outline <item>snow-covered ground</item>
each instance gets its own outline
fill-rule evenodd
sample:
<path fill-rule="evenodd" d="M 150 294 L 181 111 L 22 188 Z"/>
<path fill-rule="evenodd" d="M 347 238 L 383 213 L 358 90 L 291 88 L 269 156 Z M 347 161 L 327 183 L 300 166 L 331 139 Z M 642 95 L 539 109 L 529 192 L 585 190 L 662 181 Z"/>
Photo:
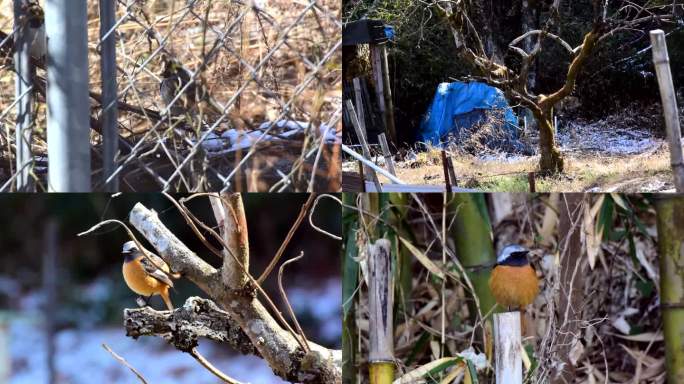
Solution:
<path fill-rule="evenodd" d="M 56 338 L 56 367 L 60 383 L 78 384 L 105 383 L 140 383 L 136 376 L 101 347 L 104 343 L 134 366 L 151 383 L 190 383 L 194 384 L 215 383 L 220 382 L 190 356 L 174 349 L 158 338 L 146 337 L 135 340 L 126 336 L 122 327 L 109 326 L 86 329 L 66 329 L 58 332 Z M 8 347 L 11 360 L 9 384 L 38 384 L 47 382 L 47 345 L 40 318 L 40 312 L 35 309 L 40 303 L 33 305 L 21 305 L 32 309 L 23 311 L 19 316 L 11 316 L 4 333 L 0 332 L 0 351 Z M 321 327 L 320 333 L 326 339 L 338 340 L 341 336 L 341 282 L 337 279 L 331 279 L 317 287 L 295 287 L 288 289 L 288 296 L 296 312 L 310 314 Z M 216 366 L 231 377 L 246 383 L 283 383 L 260 358 L 236 354 L 224 345 L 200 340 L 200 352 Z M 7 379 L 0 376 L 0 382 L 5 383 Z M 1 374 L 3 362 L 0 363 Z"/>
<path fill-rule="evenodd" d="M 576 151 L 599 152 L 603 155 L 634 155 L 657 149 L 660 145 L 664 144 L 664 140 L 654 137 L 653 133 L 647 129 L 632 127 L 622 127 L 618 125 L 607 124 L 603 121 L 588 123 L 580 123 L 570 122 L 566 127 L 560 127 L 557 138 L 559 145 L 563 150 Z"/>

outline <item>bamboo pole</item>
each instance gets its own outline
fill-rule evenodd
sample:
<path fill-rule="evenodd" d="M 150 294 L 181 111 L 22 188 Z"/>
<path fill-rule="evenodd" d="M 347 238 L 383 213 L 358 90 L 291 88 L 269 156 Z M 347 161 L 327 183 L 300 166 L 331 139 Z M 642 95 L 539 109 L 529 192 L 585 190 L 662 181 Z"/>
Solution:
<path fill-rule="evenodd" d="M 684 192 L 684 160 L 682 152 L 681 132 L 679 122 L 679 117 L 676 98 L 669 64 L 669 60 L 664 31 L 660 30 L 654 30 L 649 32 L 652 44 L 653 60 L 657 75 L 663 108 L 669 145 L 672 171 L 673 169 L 674 182 L 677 192 Z"/>
<path fill-rule="evenodd" d="M 406 182 L 399 179 L 395 176 L 374 164 L 370 161 L 357 153 L 346 145 L 342 144 L 342 150 L 346 153 L 353 157 L 364 164 L 369 168 L 381 174 L 386 177 L 391 181 L 396 184 L 406 185 Z"/>
<path fill-rule="evenodd" d="M 396 171 L 394 166 L 393 159 L 385 134 L 381 133 L 378 137 L 378 140 L 380 144 L 388 171 L 393 175 L 396 176 Z"/>
<path fill-rule="evenodd" d="M 396 145 L 397 143 L 397 138 L 393 110 L 393 103 L 390 85 L 388 64 L 386 46 L 383 44 L 379 45 L 371 45 L 371 56 L 374 79 L 378 104 L 382 113 L 383 113 L 386 131 L 389 136 L 391 142 Z"/>
<path fill-rule="evenodd" d="M 494 314 L 494 322 L 495 358 L 495 375 L 497 384 L 522 384 L 522 367 L 521 344 L 521 320 L 519 311 L 513 311 Z"/>
<path fill-rule="evenodd" d="M 661 274 L 660 281 L 661 308 L 663 315 L 663 328 L 665 343 L 665 358 L 668 383 L 682 382 L 684 375 L 684 328 L 684 277 L 680 267 L 684 261 L 684 256 L 681 251 L 684 247 L 684 223 L 681 218 L 684 211 L 684 196 L 676 196 L 656 199 L 659 262 Z"/>
<path fill-rule="evenodd" d="M 370 149 L 367 142 L 366 138 L 365 133 L 362 129 L 360 122 L 363 118 L 363 116 L 358 116 L 356 112 L 353 104 L 350 99 L 345 102 L 351 119 L 352 124 L 354 128 L 360 143 L 362 147 L 362 151 L 365 157 L 369 159 L 371 158 Z M 381 190 L 381 186 L 377 176 L 373 168 L 367 167 L 366 171 L 366 175 L 369 176 L 375 185 L 378 192 L 382 191 Z"/>
<path fill-rule="evenodd" d="M 391 384 L 394 378 L 393 301 L 393 287 L 391 261 L 391 243 L 386 239 L 379 239 L 373 244 L 368 246 L 369 262 L 369 348 L 369 371 L 371 384 Z"/>
<path fill-rule="evenodd" d="M 359 215 L 355 210 L 347 207 L 351 207 L 355 206 L 356 194 L 352 193 L 345 193 L 341 196 L 346 206 L 342 209 L 343 215 L 343 223 L 345 236 L 345 240 L 343 244 L 343 257 L 342 264 L 343 278 L 342 282 L 343 302 L 342 355 L 342 378 L 344 383 L 352 383 L 356 382 L 358 372 L 357 363 L 358 333 L 356 322 L 357 295 L 355 294 L 359 280 L 359 264 L 355 258 L 358 257 L 358 249 L 355 235 L 358 230 L 358 220 L 349 219 Z"/>

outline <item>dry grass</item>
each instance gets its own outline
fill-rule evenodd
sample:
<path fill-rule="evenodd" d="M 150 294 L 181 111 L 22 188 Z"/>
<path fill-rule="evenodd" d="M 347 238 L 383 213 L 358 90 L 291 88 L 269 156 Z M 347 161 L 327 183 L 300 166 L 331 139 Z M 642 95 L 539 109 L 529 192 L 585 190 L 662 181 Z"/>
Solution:
<path fill-rule="evenodd" d="M 672 188 L 672 178 L 669 166 L 669 154 L 664 147 L 659 150 L 638 155 L 603 157 L 592 154 L 580 154 L 570 153 L 566 154 L 566 169 L 563 175 L 537 179 L 537 192 L 574 192 L 597 191 L 641 192 L 666 190 Z M 525 157 L 509 162 L 494 160 L 485 161 L 471 155 L 452 155 L 459 186 L 494 192 L 529 192 L 527 174 L 538 169 L 539 156 Z M 398 178 L 411 184 L 444 184 L 443 169 L 439 150 L 432 149 L 417 154 L 417 159 L 409 166 L 400 166 L 396 168 Z M 389 181 L 380 176 L 385 183 Z"/>
<path fill-rule="evenodd" d="M 340 1 L 320 0 L 315 7 L 306 11 L 309 1 L 270 0 L 260 13 L 248 7 L 249 2 L 200 0 L 193 2 L 167 0 L 137 1 L 133 6 L 126 6 L 129 2 L 117 1 L 117 19 L 124 19 L 117 29 L 118 34 L 117 55 L 119 100 L 140 108 L 161 112 L 165 106 L 159 94 L 162 52 L 178 59 L 189 70 L 201 70 L 200 82 L 206 86 L 212 98 L 222 105 L 230 107 L 226 119 L 215 128 L 216 134 L 230 128 L 247 131 L 255 129 L 262 123 L 284 119 L 329 124 L 340 133 L 341 85 L 341 50 L 333 50 L 341 38 Z M 166 123 L 161 125 L 140 113 L 120 112 L 119 121 L 122 136 L 135 146 L 142 142 L 136 154 L 150 152 L 148 165 L 164 177 L 180 162 L 190 154 L 191 143 Z M 294 143 L 261 149 L 254 159 L 246 162 L 236 176 L 236 184 L 250 184 L 243 180 L 254 177 L 253 173 L 271 173 L 276 165 L 285 174 L 293 173 L 294 189 L 302 189 L 297 183 L 309 178 L 313 157 L 303 157 L 319 145 L 318 131 L 313 129 Z M 90 83 L 92 92 L 100 93 L 99 19 L 98 2 L 88 1 Z M 339 188 L 338 149 L 325 146 L 321 162 L 323 189 Z M 0 71 L 0 111 L 7 109 L 14 99 L 14 76 L 10 70 Z M 45 153 L 45 106 L 41 103 L 33 146 L 35 153 Z M 1 0 L 0 5 L 0 30 L 10 33 L 12 26 L 12 0 Z M 231 154 L 214 163 L 219 179 L 233 171 L 241 155 Z M 138 163 L 121 154 L 118 162 L 130 161 L 126 174 L 147 174 Z M 11 164 L 13 153 L 7 153 L 7 142 L 3 139 L 2 165 Z M 164 140 L 171 142 L 167 151 L 148 151 Z M 94 151 L 99 153 L 100 135 L 93 131 L 91 136 Z M 135 176 L 129 182 L 130 189 L 146 189 Z M 226 33 L 223 44 L 212 54 L 210 48 Z M 2 123 L 13 126 L 14 113 L 9 112 Z M 260 190 L 272 185 L 274 180 L 259 180 Z M 211 126 L 220 116 L 207 116 L 206 126 Z M 180 188 L 189 189 L 193 187 L 177 180 L 173 184 Z M 93 116 L 98 117 L 100 105 L 93 101 Z M 197 134 L 189 134 L 190 141 L 196 142 Z M 161 153 L 161 165 L 153 158 Z M 288 166 L 277 162 L 287 159 Z M 13 138 L 12 128 L 6 131 Z M 94 168 L 99 166 L 96 155 Z M 11 165 L 4 171 L 11 173 Z"/>
<path fill-rule="evenodd" d="M 568 326 L 574 325 L 577 344 L 569 353 L 575 383 L 616 382 L 664 383 L 664 348 L 659 307 L 655 214 L 648 201 L 639 196 L 583 195 L 583 209 L 572 212 L 573 221 L 579 224 L 575 230 L 581 231 L 581 255 L 572 267 L 579 272 L 577 278 L 581 283 L 573 308 L 568 312 L 562 303 L 569 290 L 568 283 L 560 280 L 563 258 L 570 257 L 565 246 L 569 233 L 561 233 L 558 214 L 567 203 L 564 196 L 513 194 L 504 199 L 502 193 L 487 199 L 500 198 L 508 203 L 497 208 L 501 216 L 493 223 L 492 233 L 496 250 L 512 243 L 524 245 L 533 251 L 530 260 L 541 281 L 541 293 L 523 313 L 523 343 L 534 368 L 525 372 L 527 383 L 547 383 L 568 356 L 559 339 L 568 333 Z M 395 364 L 400 376 L 445 356 L 455 356 L 471 347 L 480 352 L 491 351 L 474 320 L 470 288 L 455 261 L 453 241 L 447 240 L 447 265 L 442 264 L 442 250 L 439 238 L 443 225 L 450 227 L 454 213 L 453 206 L 446 209 L 447 219 L 442 221 L 442 194 L 425 194 L 407 198 L 408 206 L 396 206 L 396 212 L 409 212 L 398 227 L 410 233 L 411 243 L 440 269 L 452 272 L 444 282 L 429 272 L 424 261 L 410 255 L 410 283 L 408 291 L 401 281 L 395 281 Z M 356 324 L 360 332 L 358 358 L 362 383 L 366 383 L 368 347 L 368 305 L 366 285 L 362 282 L 359 287 Z M 447 368 L 425 382 L 445 382 Z M 490 382 L 493 374 L 489 369 L 480 372 L 480 382 Z M 356 239 L 360 249 L 364 249 L 365 234 L 359 234 Z M 408 295 L 405 308 L 401 306 L 402 296 L 396 292 Z M 603 233 L 599 234 L 592 230 L 600 223 Z M 397 267 L 403 262 L 393 254 Z M 602 207 L 591 214 L 591 207 Z M 447 229 L 448 236 L 457 235 Z M 423 200 L 422 207 L 415 202 Z"/>

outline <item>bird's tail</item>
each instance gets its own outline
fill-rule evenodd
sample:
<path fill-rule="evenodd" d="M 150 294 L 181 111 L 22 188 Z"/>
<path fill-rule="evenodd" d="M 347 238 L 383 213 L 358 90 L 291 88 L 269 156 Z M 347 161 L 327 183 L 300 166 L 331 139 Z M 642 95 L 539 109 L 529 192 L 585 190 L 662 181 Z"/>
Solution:
<path fill-rule="evenodd" d="M 168 309 L 168 310 L 173 311 L 174 309 L 173 305 L 170 299 L 169 294 L 168 288 L 167 288 L 160 292 L 160 295 L 162 299 L 166 305 Z"/>

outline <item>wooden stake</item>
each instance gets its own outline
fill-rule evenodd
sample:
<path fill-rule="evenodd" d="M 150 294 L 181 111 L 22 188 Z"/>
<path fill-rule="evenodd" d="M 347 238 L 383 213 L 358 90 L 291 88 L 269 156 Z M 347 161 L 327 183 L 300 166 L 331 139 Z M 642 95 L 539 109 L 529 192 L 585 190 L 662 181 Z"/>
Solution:
<path fill-rule="evenodd" d="M 671 160 L 671 165 L 673 172 L 675 188 L 678 193 L 684 192 L 684 160 L 682 152 L 681 132 L 680 127 L 678 109 L 669 63 L 669 60 L 664 31 L 660 30 L 654 30 L 649 33 L 652 44 L 653 60 L 656 70 L 661 97 L 663 107 Z"/>
<path fill-rule="evenodd" d="M 366 192 L 366 188 L 364 170 L 364 166 L 362 162 L 360 161 L 358 161 L 359 173 L 361 181 L 361 192 L 365 193 Z"/>
<path fill-rule="evenodd" d="M 444 178 L 446 187 L 446 192 L 450 194 L 452 193 L 452 190 L 448 168 L 448 158 L 445 150 L 441 150 L 441 157 L 442 161 Z"/>
<path fill-rule="evenodd" d="M 394 355 L 394 343 L 393 336 L 394 332 L 393 319 L 393 287 L 390 250 L 392 245 L 388 239 L 378 239 L 374 244 L 368 246 L 369 263 L 368 268 L 370 277 L 369 282 L 369 352 L 370 376 L 376 380 L 371 380 L 371 384 L 384 384 L 393 382 L 393 369 Z"/>
<path fill-rule="evenodd" d="M 371 155 L 367 140 L 366 139 L 365 134 L 361 129 L 359 121 L 359 117 L 356 112 L 353 104 L 351 100 L 347 100 L 346 103 L 349 115 L 350 115 L 351 121 L 361 145 L 363 154 L 366 159 L 371 159 Z M 365 173 L 369 176 L 375 185 L 377 190 L 377 192 L 381 192 L 381 185 L 376 174 L 372 168 L 366 167 Z M 364 116 L 359 116 L 362 118 Z"/>
<path fill-rule="evenodd" d="M 522 384 L 521 328 L 520 311 L 513 311 L 511 312 L 495 313 L 493 317 L 494 323 L 495 363 L 495 375 L 497 384 Z"/>
<path fill-rule="evenodd" d="M 528 180 L 530 191 L 530 193 L 535 193 L 536 191 L 536 185 L 535 172 L 529 172 L 528 175 Z"/>
<path fill-rule="evenodd" d="M 451 182 L 453 187 L 457 187 L 458 185 L 458 180 L 456 176 L 454 165 L 452 160 L 451 157 L 447 157 L 448 169 L 449 174 Z"/>
<path fill-rule="evenodd" d="M 393 161 L 393 157 L 390 150 L 385 134 L 381 133 L 378 137 L 379 142 L 382 150 L 386 165 L 388 170 L 391 174 L 396 176 L 396 173 Z"/>

